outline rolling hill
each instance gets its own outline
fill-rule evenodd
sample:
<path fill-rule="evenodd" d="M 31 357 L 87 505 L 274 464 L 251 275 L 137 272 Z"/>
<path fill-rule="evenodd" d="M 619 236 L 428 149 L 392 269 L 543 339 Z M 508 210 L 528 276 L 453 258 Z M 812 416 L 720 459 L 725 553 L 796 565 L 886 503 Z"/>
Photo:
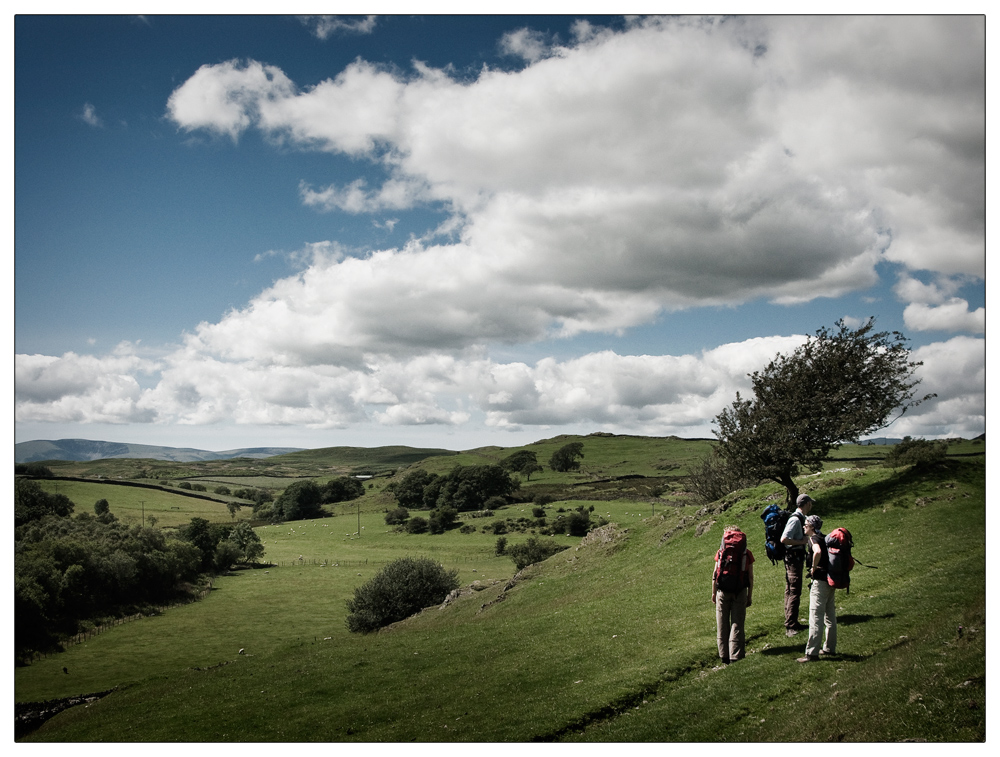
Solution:
<path fill-rule="evenodd" d="M 26 463 L 50 460 L 85 461 L 113 458 L 135 458 L 182 462 L 190 462 L 227 459 L 239 457 L 254 458 L 265 458 L 300 451 L 300 448 L 270 447 L 243 448 L 216 452 L 197 449 L 77 439 L 39 440 L 17 443 L 14 447 L 16 463 Z"/>

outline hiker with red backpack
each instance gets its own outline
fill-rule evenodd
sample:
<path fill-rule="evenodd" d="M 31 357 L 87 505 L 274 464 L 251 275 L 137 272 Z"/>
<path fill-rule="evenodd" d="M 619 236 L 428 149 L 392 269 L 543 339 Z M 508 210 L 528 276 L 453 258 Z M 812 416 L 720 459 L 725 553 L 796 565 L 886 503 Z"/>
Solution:
<path fill-rule="evenodd" d="M 737 526 L 729 525 L 724 530 L 721 546 L 716 555 L 712 578 L 712 601 L 716 606 L 718 654 L 725 665 L 745 657 L 745 634 L 744 629 L 746 609 L 752 605 L 754 555 L 747 547 L 746 535 Z"/>
<path fill-rule="evenodd" d="M 804 656 L 796 660 L 801 663 L 816 661 L 822 655 L 836 655 L 837 633 L 837 624 L 835 594 L 837 580 L 830 574 L 829 543 L 828 538 L 821 532 L 823 521 L 818 515 L 809 515 L 806 519 L 804 530 L 811 546 L 811 557 L 809 575 L 812 580 L 810 591 L 809 620 L 809 633 Z M 821 622 L 825 628 L 825 642 L 821 626 Z"/>
<path fill-rule="evenodd" d="M 803 577 L 803 567 L 805 562 L 807 541 L 804 531 L 804 523 L 812 508 L 813 500 L 806 494 L 800 494 L 796 501 L 797 508 L 788 518 L 781 536 L 781 542 L 785 547 L 783 560 L 786 572 L 785 605 L 785 623 L 786 635 L 790 637 L 796 635 L 807 627 L 799 623 L 798 617 Z"/>

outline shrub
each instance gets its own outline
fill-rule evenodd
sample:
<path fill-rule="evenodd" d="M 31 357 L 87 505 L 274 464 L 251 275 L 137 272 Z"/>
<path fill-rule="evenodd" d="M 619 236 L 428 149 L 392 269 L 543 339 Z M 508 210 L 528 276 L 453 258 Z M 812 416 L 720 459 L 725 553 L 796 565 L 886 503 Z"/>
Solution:
<path fill-rule="evenodd" d="M 538 518 L 545 518 L 545 511 L 543 507 L 537 506 L 532 509 L 532 513 L 533 517 Z"/>
<path fill-rule="evenodd" d="M 894 446 L 884 459 L 884 465 L 895 468 L 907 465 L 911 465 L 918 469 L 925 469 L 930 468 L 944 461 L 947 453 L 947 443 L 941 440 L 933 441 L 912 438 L 906 435 L 903 440 Z"/>
<path fill-rule="evenodd" d="M 457 569 L 447 570 L 441 565 L 428 558 L 407 558 L 396 559 L 387 565 L 369 581 L 355 589 L 353 598 L 347 601 L 348 616 L 346 621 L 349 632 L 367 633 L 404 619 L 426 607 L 442 602 L 450 592 L 459 586 Z"/>
<path fill-rule="evenodd" d="M 499 535 L 507 533 L 508 529 L 506 522 L 499 520 L 492 522 L 485 527 L 484 528 L 484 532 L 488 533 L 492 533 L 495 535 Z"/>
<path fill-rule="evenodd" d="M 178 483 L 178 488 L 179 488 L 187 490 L 191 490 L 193 485 L 189 482 L 185 481 Z"/>
<path fill-rule="evenodd" d="M 503 536 L 497 538 L 495 546 L 495 555 L 499 556 L 503 556 L 506 552 L 507 538 Z"/>
<path fill-rule="evenodd" d="M 400 525 L 406 522 L 409 518 L 409 511 L 403 507 L 398 507 L 386 512 L 385 519 L 385 523 L 388 525 Z"/>
<path fill-rule="evenodd" d="M 220 495 L 231 495 L 231 490 L 226 486 L 219 486 L 214 489 L 214 493 Z"/>
<path fill-rule="evenodd" d="M 428 520 L 418 515 L 407 520 L 404 527 L 407 533 L 418 534 L 427 532 L 429 528 Z"/>
<path fill-rule="evenodd" d="M 541 540 L 535 537 L 529 537 L 527 541 L 507 548 L 506 553 L 513 561 L 517 570 L 521 570 L 528 565 L 542 561 L 555 554 L 568 548 L 568 546 L 557 544 L 553 539 Z"/>
<path fill-rule="evenodd" d="M 689 486 L 701 502 L 706 503 L 713 502 L 735 491 L 757 485 L 760 481 L 740 473 L 721 456 L 715 448 L 711 454 L 706 457 L 698 468 L 693 471 L 689 477 Z"/>

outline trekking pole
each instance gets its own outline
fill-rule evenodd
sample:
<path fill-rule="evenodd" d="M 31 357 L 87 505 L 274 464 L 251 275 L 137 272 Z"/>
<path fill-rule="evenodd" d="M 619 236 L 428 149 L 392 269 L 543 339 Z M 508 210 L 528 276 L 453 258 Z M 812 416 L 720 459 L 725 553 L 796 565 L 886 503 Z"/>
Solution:
<path fill-rule="evenodd" d="M 856 563 L 868 568 L 877 569 L 878 569 L 878 566 L 868 565 L 867 565 L 863 563 L 855 557 L 854 560 Z"/>

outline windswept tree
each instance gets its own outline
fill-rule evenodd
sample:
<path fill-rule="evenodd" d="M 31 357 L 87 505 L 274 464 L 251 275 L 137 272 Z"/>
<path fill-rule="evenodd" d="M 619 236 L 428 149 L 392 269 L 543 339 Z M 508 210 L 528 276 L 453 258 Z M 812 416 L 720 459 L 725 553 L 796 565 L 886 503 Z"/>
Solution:
<path fill-rule="evenodd" d="M 750 374 L 754 399 L 744 399 L 738 394 L 734 403 L 715 417 L 719 453 L 728 465 L 746 479 L 773 480 L 786 488 L 788 507 L 793 505 L 799 493 L 793 478 L 803 469 L 819 472 L 830 451 L 845 443 L 851 443 L 889 424 L 905 411 L 936 395 L 914 399 L 916 386 L 921 382 L 912 376 L 920 363 L 911 362 L 904 335 L 898 332 L 875 332 L 873 318 L 853 331 L 842 320 L 836 321 L 837 331 L 821 328 L 790 355 L 777 355 L 764 370 Z"/>
<path fill-rule="evenodd" d="M 578 459 L 583 457 L 583 442 L 574 442 L 563 446 L 550 456 L 549 465 L 552 470 L 559 472 L 566 472 L 572 470 L 576 470 L 580 468 L 580 463 Z"/>
<path fill-rule="evenodd" d="M 532 473 L 541 472 L 544 470 L 537 460 L 537 456 L 534 451 L 526 450 L 520 450 L 507 457 L 501 462 L 501 466 L 506 470 L 524 475 L 526 480 L 530 482 L 530 477 Z"/>

